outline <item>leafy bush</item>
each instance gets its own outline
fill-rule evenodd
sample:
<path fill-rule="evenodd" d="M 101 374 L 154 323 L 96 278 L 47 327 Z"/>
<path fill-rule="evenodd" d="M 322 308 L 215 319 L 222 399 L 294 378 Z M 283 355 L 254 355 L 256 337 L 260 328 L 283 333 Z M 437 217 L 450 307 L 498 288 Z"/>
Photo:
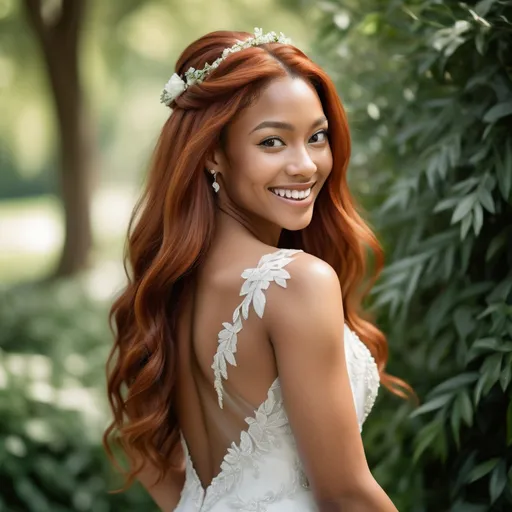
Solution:
<path fill-rule="evenodd" d="M 0 512 L 93 512 L 156 510 L 150 498 L 139 486 L 123 494 L 108 494 L 121 486 L 121 479 L 113 473 L 100 444 L 102 431 L 107 422 L 105 397 L 104 367 L 111 340 L 106 317 L 106 304 L 89 299 L 80 281 L 67 282 L 6 290 L 0 297 L 0 431 Z"/>
<path fill-rule="evenodd" d="M 375 291 L 373 304 L 390 341 L 391 358 L 390 371 L 406 379 L 417 391 L 423 404 L 410 415 L 411 407 L 387 396 L 381 400 L 364 430 L 367 452 L 376 476 L 402 511 L 512 511 L 512 131 L 512 2 L 493 0 L 474 2 L 335 0 L 319 3 L 325 12 L 316 51 L 320 61 L 335 78 L 348 109 L 355 144 L 351 171 L 352 181 L 385 244 L 389 263 Z"/>

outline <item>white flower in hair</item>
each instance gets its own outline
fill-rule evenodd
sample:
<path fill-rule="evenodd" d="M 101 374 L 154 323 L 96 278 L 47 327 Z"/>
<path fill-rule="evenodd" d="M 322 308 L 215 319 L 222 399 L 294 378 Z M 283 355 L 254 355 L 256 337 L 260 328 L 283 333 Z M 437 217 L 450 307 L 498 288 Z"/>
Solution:
<path fill-rule="evenodd" d="M 187 84 L 182 80 L 178 74 L 174 73 L 169 80 L 165 86 L 161 94 L 160 102 L 169 106 L 172 102 L 176 98 L 186 90 Z"/>
<path fill-rule="evenodd" d="M 211 64 L 205 64 L 204 68 L 200 70 L 190 67 L 184 74 L 185 81 L 178 75 L 174 73 L 171 78 L 165 86 L 161 94 L 160 102 L 168 106 L 181 94 L 190 86 L 204 81 L 206 77 L 220 65 L 222 61 L 229 57 L 229 55 L 254 46 L 271 43 L 291 44 L 291 39 L 287 38 L 282 32 L 278 34 L 271 32 L 264 34 L 261 28 L 254 28 L 254 36 L 244 41 L 237 41 L 232 47 L 224 49 L 221 56 Z"/>

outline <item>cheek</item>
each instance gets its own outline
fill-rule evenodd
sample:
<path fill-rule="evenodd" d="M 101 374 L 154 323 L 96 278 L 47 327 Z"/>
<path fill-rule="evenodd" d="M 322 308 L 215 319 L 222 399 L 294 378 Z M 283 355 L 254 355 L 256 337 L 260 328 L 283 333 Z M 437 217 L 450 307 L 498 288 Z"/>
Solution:
<path fill-rule="evenodd" d="M 333 159 L 331 149 L 327 148 L 325 152 L 321 156 L 318 161 L 317 165 L 320 172 L 327 177 L 332 170 L 333 164 Z"/>
<path fill-rule="evenodd" d="M 262 197 L 259 191 L 273 178 L 269 172 L 272 167 L 267 157 L 260 151 L 249 148 L 244 151 L 232 156 L 230 160 L 230 169 L 227 177 L 229 182 L 228 186 L 233 200 L 247 206 L 258 197 Z"/>
<path fill-rule="evenodd" d="M 233 169 L 238 188 L 251 192 L 264 186 L 265 187 L 274 180 L 276 175 L 283 166 L 284 158 L 280 153 L 270 153 L 262 151 L 258 148 L 250 148 L 242 155 L 233 162 Z"/>

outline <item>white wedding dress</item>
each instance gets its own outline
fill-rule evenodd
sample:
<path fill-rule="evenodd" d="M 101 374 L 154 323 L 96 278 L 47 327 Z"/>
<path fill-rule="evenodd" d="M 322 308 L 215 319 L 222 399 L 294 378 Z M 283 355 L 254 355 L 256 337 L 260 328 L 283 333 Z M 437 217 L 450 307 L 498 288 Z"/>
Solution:
<path fill-rule="evenodd" d="M 279 379 L 277 377 L 270 387 L 266 400 L 260 405 L 255 407 L 254 413 L 245 419 L 247 427 L 228 448 L 221 465 L 221 470 L 205 490 L 194 468 L 185 439 L 181 437 L 186 459 L 186 480 L 175 512 L 222 512 L 231 510 L 253 512 L 311 512 L 317 510 L 313 496 L 299 458 L 281 394 Z M 290 275 L 284 268 L 300 250 L 282 249 L 262 257 L 256 268 L 244 270 L 242 276 L 245 280 L 240 293 L 244 298 L 233 314 L 232 322 L 223 323 L 224 329 L 218 334 L 218 346 L 212 366 L 214 374 L 214 385 L 218 400 L 218 407 L 222 408 L 227 401 L 223 383 L 227 378 L 227 363 L 236 366 L 237 335 L 242 329 L 242 321 L 247 319 L 251 305 L 259 317 L 263 316 L 265 305 L 265 291 L 271 283 L 284 287 Z M 349 375 L 360 428 L 373 407 L 379 389 L 379 374 L 374 360 L 369 351 L 354 332 L 345 325 L 344 340 Z M 227 414 L 225 410 L 218 409 L 222 414 Z"/>

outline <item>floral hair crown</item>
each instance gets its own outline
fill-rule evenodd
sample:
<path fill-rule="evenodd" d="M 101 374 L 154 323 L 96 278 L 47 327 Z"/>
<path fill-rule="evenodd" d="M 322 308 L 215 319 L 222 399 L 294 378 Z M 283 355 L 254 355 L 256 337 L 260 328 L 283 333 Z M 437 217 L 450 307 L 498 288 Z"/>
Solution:
<path fill-rule="evenodd" d="M 181 78 L 178 74 L 174 73 L 164 87 L 160 97 L 160 102 L 168 106 L 190 86 L 201 82 L 227 58 L 230 54 L 255 46 L 263 44 L 276 42 L 284 44 L 290 44 L 292 39 L 286 38 L 282 32 L 279 35 L 272 31 L 264 35 L 261 28 L 254 28 L 254 36 L 244 41 L 239 41 L 231 47 L 223 50 L 222 55 L 211 64 L 207 63 L 203 69 L 197 70 L 192 67 L 187 70 L 184 74 L 185 80 Z"/>

